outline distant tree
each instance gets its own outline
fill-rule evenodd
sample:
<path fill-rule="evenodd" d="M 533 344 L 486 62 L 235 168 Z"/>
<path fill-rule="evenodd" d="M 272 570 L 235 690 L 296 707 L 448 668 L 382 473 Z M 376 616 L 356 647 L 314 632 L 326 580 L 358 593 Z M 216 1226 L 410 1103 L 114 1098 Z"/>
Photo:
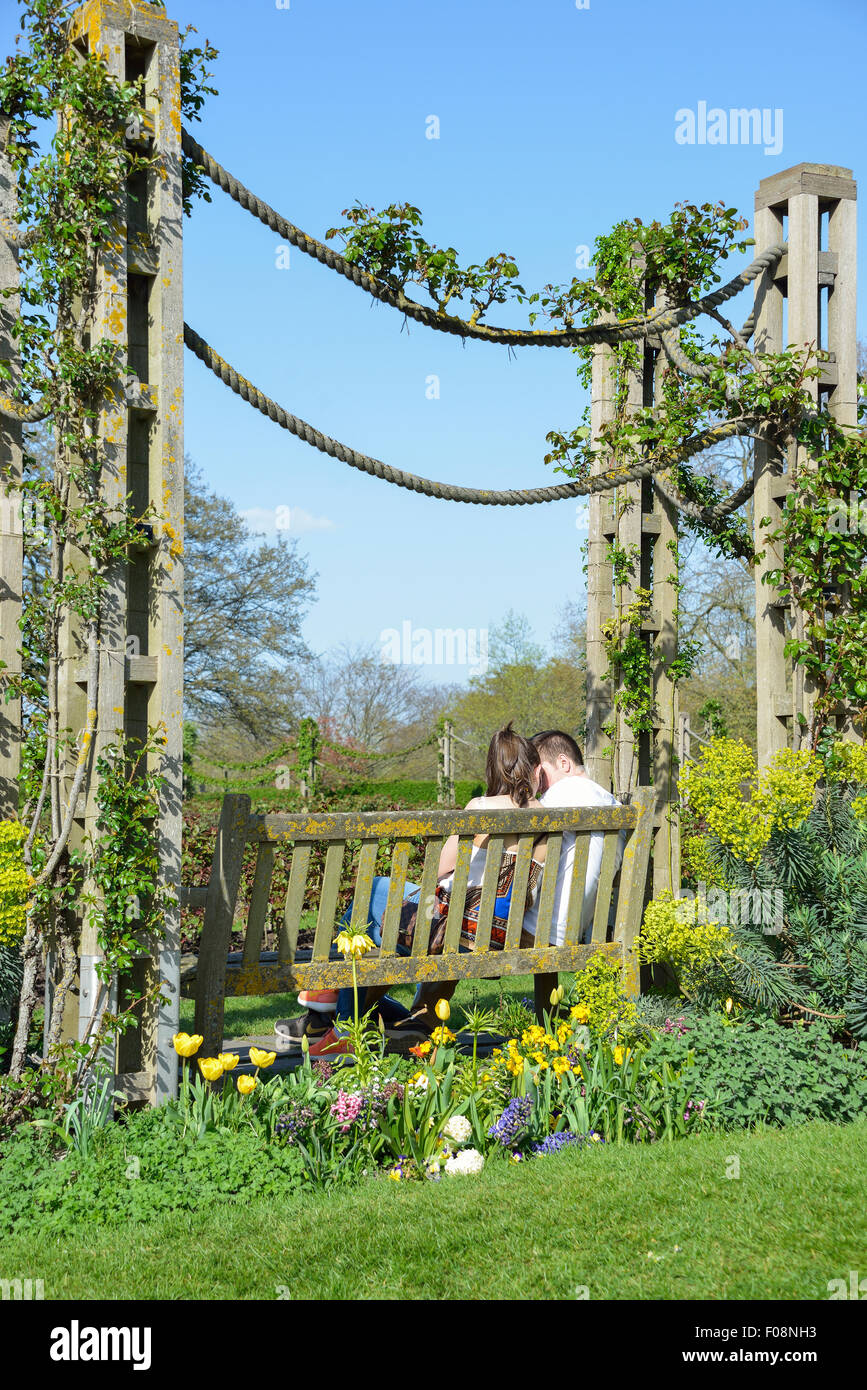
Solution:
<path fill-rule="evenodd" d="M 315 595 L 316 576 L 309 573 L 307 559 L 297 551 L 297 543 L 282 535 L 273 543 L 250 531 L 232 502 L 207 489 L 199 469 L 187 458 L 185 481 L 184 605 L 185 609 L 185 702 L 187 715 L 201 724 L 201 733 L 226 725 L 258 744 L 270 746 L 287 735 L 304 709 L 298 706 L 299 664 L 312 658 L 301 636 L 301 622 Z"/>

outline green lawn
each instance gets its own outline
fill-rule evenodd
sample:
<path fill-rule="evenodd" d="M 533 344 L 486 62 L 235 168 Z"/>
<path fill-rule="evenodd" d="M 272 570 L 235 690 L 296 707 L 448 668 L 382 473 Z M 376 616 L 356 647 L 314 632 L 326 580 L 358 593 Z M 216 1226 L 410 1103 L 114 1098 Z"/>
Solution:
<path fill-rule="evenodd" d="M 802 1128 L 711 1136 L 653 1148 L 599 1148 L 516 1164 L 489 1162 L 481 1176 L 404 1185 L 379 1178 L 354 1189 L 163 1219 L 154 1225 L 84 1230 L 78 1238 L 32 1235 L 4 1239 L 4 1268 L 44 1280 L 46 1299 L 278 1298 L 284 1288 L 294 1299 L 565 1299 L 587 1295 L 592 1299 L 827 1300 L 828 1281 L 867 1267 L 867 1121 L 840 1127 L 818 1122 Z M 740 1178 L 727 1178 L 738 1158 Z"/>
<path fill-rule="evenodd" d="M 239 1039 L 273 1032 L 275 1020 L 289 1018 L 302 1011 L 295 994 L 275 994 L 267 996 L 227 998 L 225 1002 L 224 1035 L 226 1039 Z M 500 981 L 460 981 L 452 1001 L 452 1007 L 458 1010 L 464 1005 L 470 1006 L 473 988 L 477 990 L 479 1006 L 483 1008 L 495 1008 L 501 994 L 519 999 L 526 997 L 533 1000 L 533 976 L 515 976 Z M 182 1031 L 192 1031 L 196 1004 L 191 999 L 181 999 L 180 1004 L 180 1026 Z M 415 986 L 399 985 L 390 988 L 389 995 L 409 1007 L 414 996 Z"/>

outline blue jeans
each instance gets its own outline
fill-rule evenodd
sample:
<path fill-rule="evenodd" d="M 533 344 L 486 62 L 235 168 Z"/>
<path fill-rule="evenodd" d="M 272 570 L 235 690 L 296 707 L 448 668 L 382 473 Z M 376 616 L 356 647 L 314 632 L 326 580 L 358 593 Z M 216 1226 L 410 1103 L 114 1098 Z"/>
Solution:
<path fill-rule="evenodd" d="M 382 941 L 382 923 L 385 913 L 390 885 L 390 878 L 378 876 L 373 879 L 368 915 L 367 931 L 376 946 L 380 946 Z M 386 995 L 379 1000 L 378 1006 L 386 1023 L 408 1015 L 408 1011 L 397 1001 Z M 353 1017 L 353 991 L 350 987 L 339 990 L 335 1016 L 338 1020 Z M 407 881 L 404 892 L 404 901 L 408 899 L 417 900 L 420 887 Z M 367 991 L 365 987 L 358 989 L 359 1014 L 364 1013 Z M 340 922 L 342 926 L 348 926 L 351 920 L 352 906 L 351 902 Z M 397 954 L 409 954 L 405 948 L 397 947 Z"/>

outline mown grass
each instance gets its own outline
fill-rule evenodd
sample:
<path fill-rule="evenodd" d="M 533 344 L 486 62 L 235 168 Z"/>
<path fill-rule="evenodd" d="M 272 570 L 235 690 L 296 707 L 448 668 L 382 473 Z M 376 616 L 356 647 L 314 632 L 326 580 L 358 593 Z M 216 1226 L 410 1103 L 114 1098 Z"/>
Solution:
<path fill-rule="evenodd" d="M 284 1288 L 293 1299 L 572 1299 L 827 1300 L 828 1281 L 867 1266 L 867 1125 L 866 1121 L 844 1127 L 818 1122 L 795 1129 L 707 1136 L 657 1147 L 600 1147 L 517 1164 L 489 1161 L 482 1175 L 424 1184 L 369 1180 L 357 1188 L 166 1218 L 152 1225 L 82 1230 L 75 1238 L 25 1234 L 3 1241 L 3 1271 L 44 1280 L 46 1299 L 275 1299 Z"/>

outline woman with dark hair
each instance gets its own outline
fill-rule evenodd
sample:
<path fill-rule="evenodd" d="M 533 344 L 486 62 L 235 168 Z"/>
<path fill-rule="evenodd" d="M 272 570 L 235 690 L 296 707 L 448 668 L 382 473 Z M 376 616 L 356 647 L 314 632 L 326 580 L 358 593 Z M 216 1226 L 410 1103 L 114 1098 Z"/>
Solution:
<path fill-rule="evenodd" d="M 525 809 L 542 805 L 536 798 L 541 772 L 540 755 L 532 743 L 514 731 L 511 722 L 494 735 L 489 746 L 486 765 L 486 796 L 471 799 L 465 810 Z M 462 946 L 473 949 L 482 890 L 481 886 L 487 856 L 488 834 L 474 837 L 460 941 Z M 491 949 L 501 949 L 505 941 L 505 930 L 510 907 L 517 851 L 517 835 L 505 837 L 491 933 Z M 436 935 L 443 936 L 458 849 L 458 836 L 454 835 L 447 840 L 440 857 L 437 897 L 442 907 L 442 926 Z M 534 846 L 524 910 L 533 905 L 538 894 L 547 846 L 546 837 L 541 837 Z M 521 946 L 534 944 L 532 936 L 522 931 Z"/>
<path fill-rule="evenodd" d="M 541 772 L 539 753 L 532 743 L 513 730 L 511 722 L 492 737 L 486 761 L 486 795 L 471 799 L 465 810 L 504 810 L 540 807 L 536 798 Z M 433 982 L 419 986 L 411 1013 L 407 1014 L 396 1001 L 385 998 L 386 986 L 372 986 L 359 993 L 359 1008 L 365 1010 L 377 1003 L 390 1036 L 429 1033 L 437 1024 L 435 1002 L 452 996 L 457 982 Z M 474 949 L 489 835 L 474 836 L 458 949 Z M 458 849 L 457 834 L 445 841 L 440 857 L 435 909 L 431 923 L 428 954 L 442 953 Z M 489 949 L 503 949 L 512 897 L 517 853 L 517 835 L 506 835 L 499 870 Z M 347 1050 L 339 1032 L 339 1019 L 348 1017 L 352 1006 L 352 991 L 346 989 L 337 996 L 335 1025 L 310 1045 L 310 1056 L 327 1055 Z M 419 888 L 407 883 L 408 895 L 404 902 L 397 948 L 400 954 L 410 953 L 418 916 Z M 381 941 L 381 924 L 388 895 L 389 879 L 376 877 L 372 888 L 368 931 L 378 945 Z M 524 907 L 525 913 L 538 899 L 547 845 L 544 835 L 534 845 Z M 534 945 L 534 937 L 522 928 L 520 947 Z M 281 1030 L 290 1026 L 277 1024 L 279 1043 Z M 349 921 L 351 905 L 344 920 Z"/>

